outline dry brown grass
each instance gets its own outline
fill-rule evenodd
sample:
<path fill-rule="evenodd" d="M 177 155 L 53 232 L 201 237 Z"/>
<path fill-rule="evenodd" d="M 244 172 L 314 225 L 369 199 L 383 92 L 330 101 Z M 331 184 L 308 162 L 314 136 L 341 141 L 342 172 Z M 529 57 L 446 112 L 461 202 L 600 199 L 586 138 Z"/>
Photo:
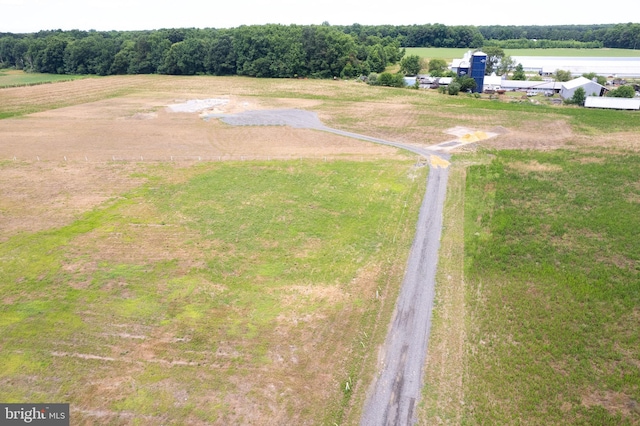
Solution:
<path fill-rule="evenodd" d="M 0 146 L 0 158 L 25 160 L 82 161 L 108 161 L 114 159 L 168 161 L 172 159 L 195 159 L 200 157 L 212 160 L 223 157 L 273 157 L 371 156 L 391 155 L 395 150 L 318 131 L 280 127 L 258 128 L 254 127 L 234 128 L 216 120 L 204 121 L 195 113 L 174 113 L 167 110 L 167 105 L 192 99 L 223 98 L 230 100 L 219 112 L 233 112 L 270 107 L 304 108 L 315 102 L 292 99 L 277 100 L 228 95 L 234 88 L 219 83 L 216 88 L 216 79 L 200 80 L 164 79 L 158 76 L 145 76 L 148 86 L 143 92 L 141 79 L 134 78 L 135 86 L 127 80 L 114 79 L 110 84 L 103 84 L 97 94 L 105 96 L 114 91 L 127 91 L 131 88 L 132 93 L 114 98 L 82 103 L 85 98 L 75 95 L 75 91 L 82 93 L 81 85 L 88 85 L 89 92 L 97 80 L 89 79 L 60 84 L 73 84 L 71 100 L 80 104 L 36 113 L 25 117 L 0 121 L 0 132 L 2 139 Z M 29 93 L 38 103 L 41 98 L 51 98 L 53 104 L 62 103 L 66 92 L 54 84 L 9 90 L 38 90 L 43 93 Z M 7 94 L 10 102 L 21 102 L 17 92 Z M 200 84 L 185 87 L 182 82 L 200 82 Z"/>
<path fill-rule="evenodd" d="M 8 109 L 41 111 L 0 121 L 0 243 L 22 234 L 56 229 L 68 225 L 94 209 L 110 208 L 148 180 L 150 168 L 168 184 L 184 183 L 199 173 L 195 156 L 211 159 L 324 157 L 354 159 L 403 158 L 397 150 L 318 131 L 280 127 L 231 127 L 216 120 L 204 121 L 195 113 L 170 113 L 165 106 L 190 99 L 228 98 L 224 113 L 263 108 L 308 108 L 320 105 L 320 100 L 294 98 L 287 90 L 325 94 L 341 90 L 341 83 L 285 81 L 263 82 L 244 79 L 141 77 L 94 79 L 6 90 L 2 91 Z M 212 330 L 207 340 L 215 341 L 215 352 L 207 344 L 196 350 L 183 350 L 194 336 L 168 326 L 95 307 L 88 303 L 79 316 L 84 332 L 56 343 L 44 357 L 54 370 L 76 372 L 76 381 L 64 384 L 77 424 L 134 423 L 147 424 L 172 423 L 172 409 L 190 424 L 306 424 L 327 414 L 327 401 L 339 401 L 331 410 L 341 411 L 341 381 L 347 379 L 358 323 L 365 307 L 353 304 L 362 298 L 373 299 L 383 276 L 392 287 L 401 276 L 400 267 L 364 264 L 348 288 L 332 283 L 311 286 L 301 283 L 265 293 L 288 309 L 274 320 L 274 328 L 260 336 L 261 342 L 271 342 L 262 356 L 251 338 L 241 336 L 250 331 L 238 327 L 234 336 L 225 338 L 228 328 Z M 70 239 L 63 251 L 61 271 L 71 278 L 63 284 L 76 291 L 92 293 L 121 307 L 139 295 L 125 274 L 101 280 L 99 289 L 91 277 L 109 272 L 110 265 L 155 265 L 170 262 L 176 272 L 206 269 L 203 253 L 223 256 L 234 249 L 198 236 L 173 215 L 169 220 L 140 197 L 133 203 L 124 203 L 109 213 L 118 218 L 111 227 L 99 227 Z M 58 389 L 41 378 L 14 374 L 11 383 L 0 379 L 4 389 L 36 389 L 43 395 L 57 395 Z M 193 297 L 215 298 L 227 292 L 224 284 L 202 276 L 189 282 Z M 171 300 L 177 289 L 163 276 L 155 284 L 170 314 L 184 314 L 179 302 Z M 311 238 L 297 255 L 301 260 L 320 243 Z M 234 318 L 249 315 L 243 307 L 230 305 L 227 315 Z M 4 304 L 13 304 L 25 294 L 3 296 Z M 324 120 L 332 120 L 336 112 L 319 110 Z M 14 364 L 23 367 L 28 360 L 15 355 Z M 410 239 L 411 227 L 402 230 L 403 238 Z M 226 311 L 218 309 L 215 314 L 224 316 Z M 114 157 L 131 161 L 110 161 Z"/>
<path fill-rule="evenodd" d="M 143 184 L 148 161 L 180 160 L 165 170 L 160 163 L 155 171 L 170 184 L 184 182 L 198 172 L 192 166 L 198 156 L 214 160 L 244 157 L 400 158 L 396 150 L 317 131 L 279 127 L 230 127 L 216 120 L 204 121 L 196 114 L 167 112 L 166 105 L 192 99 L 227 98 L 226 112 L 266 108 L 300 108 L 314 110 L 327 125 L 368 135 L 427 146 L 452 139 L 443 132 L 455 119 L 489 132 L 501 125 L 500 136 L 480 143 L 489 148 L 553 149 L 562 147 L 640 149 L 640 136 L 634 133 L 594 136 L 575 135 L 567 122 L 554 119 L 549 123 L 521 123 L 516 129 L 496 115 L 488 119 L 449 108 L 424 108 L 413 92 L 392 98 L 376 97 L 385 90 L 349 82 L 196 77 L 131 76 L 94 79 L 1 90 L 4 112 L 39 112 L 0 121 L 0 243 L 19 233 L 57 228 L 72 222 L 81 215 Z M 126 406 L 116 413 L 111 403 L 129 394 L 143 407 L 150 396 L 139 389 L 141 375 L 146 377 L 145 389 L 174 402 L 176 411 L 192 404 L 201 408 L 221 404 L 227 407 L 214 424 L 304 424 L 319 400 L 335 399 L 348 373 L 343 354 L 348 355 L 358 330 L 350 328 L 361 311 L 339 313 L 323 310 L 304 312 L 294 309 L 300 300 L 319 305 L 340 303 L 350 306 L 355 294 L 387 297 L 378 325 L 380 341 L 394 301 L 394 279 L 402 276 L 402 265 L 391 259 L 389 265 L 364 265 L 348 291 L 331 283 L 312 289 L 302 284 L 282 288 L 281 304 L 292 308 L 276 320 L 277 326 L 264 338 L 274 342 L 265 355 L 265 363 L 256 368 L 241 368 L 250 341 L 219 341 L 215 352 L 184 353 L 175 339 L 177 331 L 137 322 L 112 323 L 110 317 L 87 310 L 81 320 L 108 341 L 100 350 L 89 354 L 80 339 L 60 345 L 55 354 L 58 364 L 76 363 L 89 372 L 72 391 L 82 390 L 82 405 L 76 408 L 80 423 L 133 423 Z M 438 302 L 425 373 L 429 385 L 421 417 L 422 424 L 460 423 L 465 330 L 462 224 L 464 169 L 453 169 L 441 251 L 443 259 L 438 280 Z M 138 222 L 119 229 L 92 231 L 71 241 L 64 269 L 76 277 L 89 276 L 99 270 L 101 263 L 125 259 L 132 263 L 175 261 L 180 269 L 197 268 L 202 262 L 201 252 L 223 250 L 213 241 L 190 244 L 195 239 L 178 222 L 156 227 L 160 214 L 147 204 L 135 204 L 118 213 Z M 351 406 L 346 407 L 347 424 L 355 424 L 367 383 L 357 382 Z M 627 403 L 614 395 L 600 395 L 585 389 L 584 406 L 606 400 L 615 406 Z M 114 278 L 100 291 L 117 293 L 125 299 L 131 295 L 126 280 Z M 203 279 L 194 286 L 201 294 L 218 295 L 226 291 L 223 284 Z M 148 414 L 134 419 L 144 425 L 168 422 L 167 416 Z M 352 92 L 373 94 L 360 102 L 333 101 Z M 89 280 L 81 279 L 68 283 L 80 291 L 88 286 Z M 14 384 L 28 389 L 30 377 L 21 377 Z M 523 169 L 540 170 L 542 164 L 519 164 Z M 363 366 L 362 377 L 373 377 L 372 367 Z M 162 376 L 169 369 L 186 380 Z M 208 424 L 200 418 L 190 417 L 191 424 Z M 316 242 L 310 239 L 306 250 L 313 251 Z M 413 228 L 399 230 L 407 239 Z M 4 303 L 13 303 L 14 295 L 3 297 Z M 328 351 L 325 342 L 339 342 Z M 218 381 L 223 370 L 228 383 Z M 110 162 L 113 157 L 132 161 Z"/>

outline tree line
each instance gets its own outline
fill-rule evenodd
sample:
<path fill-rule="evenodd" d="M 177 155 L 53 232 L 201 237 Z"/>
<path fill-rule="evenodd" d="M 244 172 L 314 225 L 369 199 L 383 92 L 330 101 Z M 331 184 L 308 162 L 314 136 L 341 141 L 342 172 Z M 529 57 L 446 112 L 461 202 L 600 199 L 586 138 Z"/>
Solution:
<path fill-rule="evenodd" d="M 329 25 L 307 26 L 270 24 L 259 26 L 243 26 L 231 29 L 166 29 L 150 31 L 122 32 L 45 31 L 25 35 L 3 34 L 0 38 L 0 67 L 13 67 L 27 71 L 62 74 L 152 74 L 193 75 L 200 74 L 223 75 L 241 75 L 259 77 L 314 77 L 318 78 L 351 77 L 382 71 L 389 65 L 397 63 L 404 54 L 399 41 L 390 37 L 368 36 L 363 39 L 357 38 Z"/>
<path fill-rule="evenodd" d="M 187 75 L 203 74 L 220 75 L 240 75 L 260 77 L 312 77 L 319 78 L 352 77 L 382 72 L 388 65 L 398 63 L 404 57 L 404 47 L 460 47 L 464 48 L 559 47 L 595 47 L 640 48 L 640 24 L 506 27 L 502 26 L 447 26 L 440 24 L 401 26 L 368 26 L 356 24 L 348 26 L 333 26 L 325 23 L 321 25 L 276 25 L 243 26 L 229 29 L 204 29 L 186 28 L 145 31 L 43 31 L 27 34 L 0 33 L 0 67 L 11 67 L 28 71 L 61 74 L 164 74 Z"/>

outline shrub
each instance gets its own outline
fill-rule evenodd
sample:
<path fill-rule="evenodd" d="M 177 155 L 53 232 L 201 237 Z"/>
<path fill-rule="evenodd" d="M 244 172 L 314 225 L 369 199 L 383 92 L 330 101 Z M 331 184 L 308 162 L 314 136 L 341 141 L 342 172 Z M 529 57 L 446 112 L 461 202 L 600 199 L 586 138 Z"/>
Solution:
<path fill-rule="evenodd" d="M 455 82 L 453 82 L 448 86 L 447 91 L 449 95 L 457 95 L 460 91 L 461 87 L 459 83 Z"/>
<path fill-rule="evenodd" d="M 392 87 L 405 87 L 406 83 L 403 75 L 399 73 L 393 74 L 386 72 L 384 72 L 379 75 L 374 74 L 370 74 L 368 83 L 371 85 L 376 85 Z"/>
<path fill-rule="evenodd" d="M 565 100 L 565 103 L 579 105 L 581 106 L 584 105 L 586 98 L 586 94 L 585 90 L 581 87 L 580 87 L 575 90 L 573 95 L 571 99 Z"/>
<path fill-rule="evenodd" d="M 633 87 L 631 86 L 626 85 L 622 86 L 617 87 L 619 88 L 614 89 L 607 93 L 607 96 L 612 97 L 633 98 L 635 95 L 635 91 Z"/>

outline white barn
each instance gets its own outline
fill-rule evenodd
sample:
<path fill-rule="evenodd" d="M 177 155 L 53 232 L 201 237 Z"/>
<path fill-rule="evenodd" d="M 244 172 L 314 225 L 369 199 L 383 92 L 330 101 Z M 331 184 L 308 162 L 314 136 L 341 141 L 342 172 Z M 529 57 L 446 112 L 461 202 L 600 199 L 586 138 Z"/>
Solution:
<path fill-rule="evenodd" d="M 601 96 L 605 93 L 607 89 L 603 86 L 595 82 L 584 77 L 578 77 L 578 78 L 571 80 L 567 82 L 563 82 L 560 91 L 560 96 L 564 99 L 568 99 L 572 98 L 576 89 L 580 87 L 584 89 L 586 96 Z"/>

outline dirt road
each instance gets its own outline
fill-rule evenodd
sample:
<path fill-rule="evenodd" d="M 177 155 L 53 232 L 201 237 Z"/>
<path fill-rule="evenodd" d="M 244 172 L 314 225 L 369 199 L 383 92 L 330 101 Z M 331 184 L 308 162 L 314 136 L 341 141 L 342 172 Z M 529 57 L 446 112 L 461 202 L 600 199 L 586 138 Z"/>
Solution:
<path fill-rule="evenodd" d="M 382 351 L 378 374 L 368 393 L 361 421 L 361 426 L 392 425 L 409 425 L 415 423 L 414 411 L 422 390 L 422 370 L 426 357 L 435 289 L 435 279 L 442 226 L 442 216 L 448 176 L 448 155 L 424 148 L 380 139 L 343 131 L 324 126 L 315 113 L 299 110 L 268 110 L 264 111 L 249 111 L 233 115 L 216 114 L 208 116 L 233 125 L 287 125 L 298 128 L 310 128 L 405 149 L 428 158 L 431 165 L 425 194 L 421 207 L 415 236 L 395 311 Z"/>
<path fill-rule="evenodd" d="M 379 368 L 379 375 L 370 390 L 361 421 L 362 426 L 387 425 L 407 425 L 415 423 L 414 411 L 422 389 L 422 369 L 426 357 L 431 321 L 431 314 L 435 291 L 435 279 L 442 224 L 442 215 L 449 169 L 437 166 L 430 169 L 426 191 L 421 208 L 414 241 L 392 323 L 388 331 Z"/>

